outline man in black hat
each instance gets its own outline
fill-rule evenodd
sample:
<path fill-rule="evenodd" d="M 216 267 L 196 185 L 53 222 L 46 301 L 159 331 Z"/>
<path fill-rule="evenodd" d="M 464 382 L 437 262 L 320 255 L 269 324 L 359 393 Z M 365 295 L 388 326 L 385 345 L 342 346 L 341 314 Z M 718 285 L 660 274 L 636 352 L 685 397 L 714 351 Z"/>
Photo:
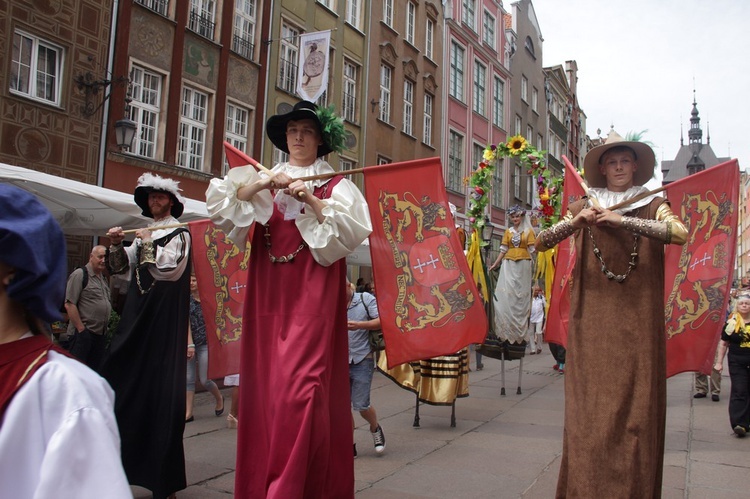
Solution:
<path fill-rule="evenodd" d="M 107 233 L 110 240 L 110 266 L 115 274 L 131 271 L 131 281 L 122 316 L 101 370 L 103 376 L 110 382 L 116 393 L 115 411 L 122 439 L 122 459 L 130 483 L 148 488 L 155 498 L 166 497 L 186 487 L 184 453 L 182 439 L 184 428 L 186 382 L 187 334 L 189 311 L 190 247 L 191 239 L 187 228 L 180 226 L 177 219 L 183 212 L 184 201 L 176 181 L 148 173 L 139 178 L 134 197 L 144 216 L 155 219 L 148 227 L 136 231 L 134 244 L 123 247 L 124 232 L 121 227 L 114 227 Z"/>
<path fill-rule="evenodd" d="M 570 205 L 569 211 L 560 222 L 540 232 L 535 247 L 543 252 L 575 233 L 576 260 L 571 282 L 569 328 L 565 369 L 565 422 L 562 459 L 556 497 L 657 497 L 661 496 L 666 419 L 666 340 L 664 314 L 664 245 L 669 244 L 683 245 L 686 241 L 687 229 L 673 213 L 667 200 L 654 194 L 637 200 L 648 191 L 643 186 L 652 176 L 656 164 L 654 152 L 646 143 L 625 140 L 612 130 L 605 144 L 593 148 L 584 159 L 584 175 L 590 186 L 590 200 L 584 199 Z M 615 205 L 629 201 L 625 207 L 612 210 Z"/>
<path fill-rule="evenodd" d="M 322 157 L 343 147 L 344 123 L 329 111 L 302 100 L 287 114 L 272 116 L 267 123 L 267 134 L 276 147 L 289 154 L 289 161 L 276 165 L 269 175 L 261 175 L 250 166 L 232 168 L 225 179 L 213 179 L 207 193 L 207 208 L 214 222 L 222 226 L 232 239 L 244 245 L 249 227 L 256 222 L 243 318 L 240 415 L 235 496 L 242 497 L 288 498 L 293 497 L 354 497 L 354 488 L 351 421 L 349 398 L 346 275 L 345 256 L 356 248 L 372 231 L 365 199 L 352 182 L 338 175 Z M 321 174 L 332 174 L 324 178 L 316 178 Z"/>
<path fill-rule="evenodd" d="M 0 182 L 0 334 L 0 496 L 9 498 L 52 497 L 92 498 L 97 497 L 126 498 L 133 497 L 120 461 L 120 442 L 113 411 L 114 393 L 103 379 L 77 360 L 71 358 L 52 342 L 47 324 L 60 318 L 60 304 L 64 296 L 66 271 L 66 245 L 62 230 L 47 209 L 31 193 Z"/>

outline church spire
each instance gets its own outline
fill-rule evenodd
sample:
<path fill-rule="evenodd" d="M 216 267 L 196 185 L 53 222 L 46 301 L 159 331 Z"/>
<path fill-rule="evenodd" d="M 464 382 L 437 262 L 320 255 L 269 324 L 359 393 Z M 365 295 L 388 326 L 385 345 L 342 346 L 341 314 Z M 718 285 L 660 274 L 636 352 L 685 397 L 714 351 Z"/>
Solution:
<path fill-rule="evenodd" d="M 694 90 L 693 108 L 691 112 L 690 124 L 690 128 L 688 133 L 689 139 L 689 144 L 702 144 L 702 131 L 700 127 L 700 122 L 699 113 L 697 108 L 697 104 L 695 96 L 695 88 Z"/>

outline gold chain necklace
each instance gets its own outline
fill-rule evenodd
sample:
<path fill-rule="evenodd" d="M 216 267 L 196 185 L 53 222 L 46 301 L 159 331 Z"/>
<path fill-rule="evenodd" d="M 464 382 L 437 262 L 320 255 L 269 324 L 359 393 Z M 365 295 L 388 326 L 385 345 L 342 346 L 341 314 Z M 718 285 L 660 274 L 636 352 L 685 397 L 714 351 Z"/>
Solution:
<path fill-rule="evenodd" d="M 295 251 L 287 255 L 282 256 L 278 257 L 273 255 L 271 252 L 271 237 L 269 224 L 264 224 L 265 233 L 264 234 L 265 240 L 264 244 L 266 248 L 268 253 L 269 259 L 272 263 L 287 263 L 292 262 L 299 252 L 303 249 L 307 247 L 307 244 L 303 241 Z"/>
<path fill-rule="evenodd" d="M 593 247 L 593 252 L 601 264 L 601 269 L 608 279 L 617 281 L 618 283 L 622 283 L 630 274 L 632 270 L 637 264 L 636 262 L 638 255 L 637 251 L 639 236 L 634 234 L 634 244 L 627 270 L 624 274 L 615 274 L 607 268 L 606 264 L 604 261 L 600 250 L 597 246 L 590 226 L 588 227 L 588 231 Z"/>

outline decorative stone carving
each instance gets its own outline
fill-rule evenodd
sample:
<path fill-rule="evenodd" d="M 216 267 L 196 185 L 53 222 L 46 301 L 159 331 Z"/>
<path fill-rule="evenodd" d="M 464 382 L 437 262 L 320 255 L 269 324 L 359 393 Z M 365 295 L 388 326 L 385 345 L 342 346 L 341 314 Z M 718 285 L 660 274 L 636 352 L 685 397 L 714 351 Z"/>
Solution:
<path fill-rule="evenodd" d="M 381 59 L 388 63 L 394 67 L 398 58 L 398 54 L 392 44 L 388 42 L 384 42 L 380 44 L 380 55 Z"/>
<path fill-rule="evenodd" d="M 404 72 L 404 76 L 408 79 L 416 82 L 419 72 L 419 70 L 416 64 L 411 58 L 403 62 Z"/>

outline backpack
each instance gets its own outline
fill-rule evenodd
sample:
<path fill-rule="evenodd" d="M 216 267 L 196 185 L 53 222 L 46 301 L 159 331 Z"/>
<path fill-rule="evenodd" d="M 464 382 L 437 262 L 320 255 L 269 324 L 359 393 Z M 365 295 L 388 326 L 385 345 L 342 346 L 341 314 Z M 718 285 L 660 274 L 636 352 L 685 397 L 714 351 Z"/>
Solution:
<path fill-rule="evenodd" d="M 82 290 L 86 288 L 87 284 L 88 284 L 89 276 L 88 272 L 85 267 L 81 266 L 75 268 L 73 272 L 74 272 L 79 269 L 81 269 L 83 273 L 82 278 L 82 284 L 81 288 Z"/>
<path fill-rule="evenodd" d="M 371 350 L 374 352 L 384 351 L 385 347 L 384 339 L 382 329 L 378 329 L 374 330 L 368 330 L 368 337 L 370 345 Z M 359 293 L 361 302 L 365 310 L 368 320 L 372 320 L 373 319 L 370 315 L 368 307 L 365 303 L 364 298 L 364 293 Z"/>

